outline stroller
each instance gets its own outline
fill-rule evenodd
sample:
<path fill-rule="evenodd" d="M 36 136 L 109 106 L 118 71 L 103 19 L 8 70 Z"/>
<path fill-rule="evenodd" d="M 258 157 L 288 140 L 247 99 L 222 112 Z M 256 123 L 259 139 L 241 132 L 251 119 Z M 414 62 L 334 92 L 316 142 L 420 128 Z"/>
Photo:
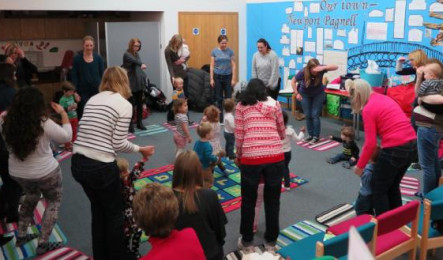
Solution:
<path fill-rule="evenodd" d="M 144 94 L 146 98 L 146 105 L 151 109 L 149 110 L 154 110 L 162 112 L 165 112 L 167 109 L 166 98 L 164 94 L 155 84 L 151 84 L 149 79 L 147 77 L 146 79 L 145 87 L 144 92 Z"/>

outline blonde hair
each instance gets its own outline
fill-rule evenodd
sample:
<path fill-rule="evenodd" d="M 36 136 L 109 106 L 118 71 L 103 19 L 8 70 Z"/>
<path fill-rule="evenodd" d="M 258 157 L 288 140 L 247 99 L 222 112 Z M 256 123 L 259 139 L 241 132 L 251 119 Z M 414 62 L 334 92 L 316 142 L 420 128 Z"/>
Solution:
<path fill-rule="evenodd" d="M 17 52 L 18 47 L 19 48 L 17 44 L 12 42 L 8 42 L 5 46 L 5 56 L 9 57 Z"/>
<path fill-rule="evenodd" d="M 372 92 L 372 88 L 367 81 L 366 81 L 362 79 L 351 80 L 349 79 L 345 81 L 345 88 L 349 91 L 351 99 L 351 105 L 353 114 L 354 113 L 360 113 L 360 112 L 366 104 L 367 103 Z"/>
<path fill-rule="evenodd" d="M 181 35 L 180 34 L 177 34 L 173 35 L 169 42 L 168 46 L 166 47 L 168 48 L 175 52 L 177 52 L 183 43 L 183 39 Z"/>
<path fill-rule="evenodd" d="M 123 68 L 117 66 L 113 66 L 106 69 L 104 72 L 101 83 L 99 87 L 99 92 L 106 91 L 110 91 L 116 93 L 118 93 L 127 100 L 132 95 L 129 86 L 129 82 L 128 78 L 127 73 Z"/>
<path fill-rule="evenodd" d="M 442 78 L 443 69 L 441 65 L 439 63 L 433 62 L 425 65 L 432 73 L 440 79 Z"/>
<path fill-rule="evenodd" d="M 174 87 L 176 83 L 183 83 L 184 82 L 182 78 L 180 77 L 175 77 L 174 80 Z"/>
<path fill-rule="evenodd" d="M 195 197 L 196 191 L 203 187 L 203 181 L 204 183 L 202 165 L 197 154 L 193 151 L 185 151 L 178 156 L 175 162 L 174 167 L 173 173 L 172 188 L 176 190 L 180 191 L 178 197 L 179 203 L 181 203 L 185 212 L 190 214 L 198 212 L 198 208 Z"/>
<path fill-rule="evenodd" d="M 133 46 L 136 42 L 140 44 L 140 46 L 139 51 L 141 48 L 141 42 L 139 38 L 131 38 L 128 44 L 128 48 L 127 51 L 128 52 L 135 56 L 136 54 L 137 53 L 133 50 Z"/>
<path fill-rule="evenodd" d="M 206 117 L 208 121 L 212 123 L 216 123 L 219 122 L 220 111 L 216 106 L 212 105 L 210 105 L 204 109 L 203 113 Z"/>
<path fill-rule="evenodd" d="M 92 41 L 95 45 L 95 40 L 93 36 L 87 35 L 83 37 L 82 41 L 83 45 L 86 41 Z"/>
<path fill-rule="evenodd" d="M 116 161 L 118 167 L 120 172 L 125 172 L 129 171 L 129 164 L 128 160 L 127 160 L 123 158 L 117 158 Z"/>
<path fill-rule="evenodd" d="M 205 138 L 207 134 L 211 132 L 213 129 L 212 125 L 210 123 L 206 122 L 202 122 L 197 128 L 196 130 L 199 137 L 204 138 Z"/>
<path fill-rule="evenodd" d="M 408 57 L 410 60 L 413 59 L 417 68 L 422 66 L 426 64 L 427 62 L 427 57 L 426 53 L 422 50 L 420 48 L 409 53 Z"/>
<path fill-rule="evenodd" d="M 158 183 L 150 183 L 136 193 L 133 200 L 133 216 L 138 226 L 144 231 L 147 236 L 160 237 L 164 238 L 169 236 L 174 227 L 179 214 L 178 200 L 171 189 Z"/>

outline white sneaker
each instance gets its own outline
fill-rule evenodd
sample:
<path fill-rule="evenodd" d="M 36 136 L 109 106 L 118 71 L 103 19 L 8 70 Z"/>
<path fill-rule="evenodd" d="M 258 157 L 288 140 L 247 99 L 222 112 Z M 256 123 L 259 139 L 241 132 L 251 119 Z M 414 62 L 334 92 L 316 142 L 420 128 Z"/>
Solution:
<path fill-rule="evenodd" d="M 241 250 L 243 254 L 247 254 L 254 253 L 254 245 L 253 247 L 252 243 L 249 245 L 245 245 L 242 239 L 242 237 L 241 236 L 238 240 L 238 243 L 237 243 L 239 250 Z"/>

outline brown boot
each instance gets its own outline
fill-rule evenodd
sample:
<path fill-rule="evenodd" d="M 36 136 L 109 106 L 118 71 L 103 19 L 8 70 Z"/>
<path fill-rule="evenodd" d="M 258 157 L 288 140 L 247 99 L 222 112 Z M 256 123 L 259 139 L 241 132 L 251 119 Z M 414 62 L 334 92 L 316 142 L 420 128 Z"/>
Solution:
<path fill-rule="evenodd" d="M 301 121 L 305 119 L 305 118 L 304 114 L 298 111 L 296 111 L 295 115 L 295 119 L 299 121 Z"/>

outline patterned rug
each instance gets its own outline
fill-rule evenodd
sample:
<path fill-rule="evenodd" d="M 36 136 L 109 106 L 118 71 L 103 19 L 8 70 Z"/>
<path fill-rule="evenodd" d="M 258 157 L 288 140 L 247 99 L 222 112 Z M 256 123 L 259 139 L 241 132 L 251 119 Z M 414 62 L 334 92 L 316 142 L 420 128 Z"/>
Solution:
<path fill-rule="evenodd" d="M 280 233 L 277 239 L 277 243 L 276 247 L 279 249 L 304 238 L 320 232 L 325 232 L 327 227 L 318 223 L 314 221 L 308 220 L 303 220 L 280 231 Z"/>
<path fill-rule="evenodd" d="M 404 176 L 400 184 L 400 190 L 402 195 L 411 196 L 415 196 L 413 195 L 417 192 L 419 192 L 420 186 L 420 181 L 417 179 L 413 177 L 408 176 Z"/>
<path fill-rule="evenodd" d="M 12 240 L 2 247 L 1 247 L 3 259 L 10 260 L 18 260 L 32 258 L 36 256 L 37 238 L 27 243 L 20 247 L 16 247 L 15 244 L 16 240 L 17 232 L 15 232 L 10 234 L 15 236 Z M 48 241 L 53 242 L 63 242 L 63 244 L 67 244 L 67 239 L 63 232 L 62 232 L 60 228 L 56 223 Z M 28 228 L 28 234 L 39 234 L 40 225 L 33 225 Z"/>
<path fill-rule="evenodd" d="M 219 199 L 223 208 L 226 213 L 237 209 L 241 207 L 240 171 L 233 161 L 223 158 L 222 160 L 226 168 L 227 177 L 223 175 L 217 166 L 214 172 L 214 186 L 211 188 L 218 193 Z M 136 181 L 134 185 L 137 190 L 151 182 L 157 182 L 170 187 L 172 186 L 173 165 L 167 165 L 165 166 L 148 170 L 142 173 L 139 180 Z M 291 173 L 291 189 L 295 188 L 308 182 L 307 180 L 299 177 Z M 283 188 L 281 192 L 285 191 Z"/>
<path fill-rule="evenodd" d="M 174 125 L 172 125 L 166 122 L 167 123 L 163 123 L 163 126 L 167 128 L 168 130 L 172 131 L 176 131 L 177 127 Z M 197 122 L 193 122 L 193 124 L 189 125 L 189 127 L 190 129 L 197 128 L 199 124 Z"/>
<path fill-rule="evenodd" d="M 136 129 L 135 131 L 135 135 L 138 136 L 142 136 L 140 137 L 152 135 L 160 133 L 166 132 L 169 130 L 164 127 L 159 125 L 146 125 L 146 130 L 142 130 Z"/>
<path fill-rule="evenodd" d="M 43 216 L 44 211 L 48 203 L 44 200 L 40 200 L 37 205 L 34 211 L 34 216 L 33 220 L 32 225 L 39 224 L 40 224 Z M 15 222 L 11 223 L 6 223 L 2 221 L 0 221 L 0 235 L 6 233 L 12 232 L 17 230 L 18 226 L 19 225 Z"/>
<path fill-rule="evenodd" d="M 325 138 L 321 138 L 318 143 L 313 144 L 309 144 L 309 142 L 301 141 L 297 142 L 296 144 L 300 146 L 305 148 L 310 149 L 321 152 L 323 152 L 341 145 L 342 144 L 338 142 L 330 139 Z"/>
<path fill-rule="evenodd" d="M 57 249 L 47 253 L 41 256 L 36 258 L 38 260 L 57 260 L 61 259 L 72 260 L 92 260 L 92 257 L 90 257 L 79 251 L 78 250 L 67 247 L 63 247 L 58 249 Z"/>

